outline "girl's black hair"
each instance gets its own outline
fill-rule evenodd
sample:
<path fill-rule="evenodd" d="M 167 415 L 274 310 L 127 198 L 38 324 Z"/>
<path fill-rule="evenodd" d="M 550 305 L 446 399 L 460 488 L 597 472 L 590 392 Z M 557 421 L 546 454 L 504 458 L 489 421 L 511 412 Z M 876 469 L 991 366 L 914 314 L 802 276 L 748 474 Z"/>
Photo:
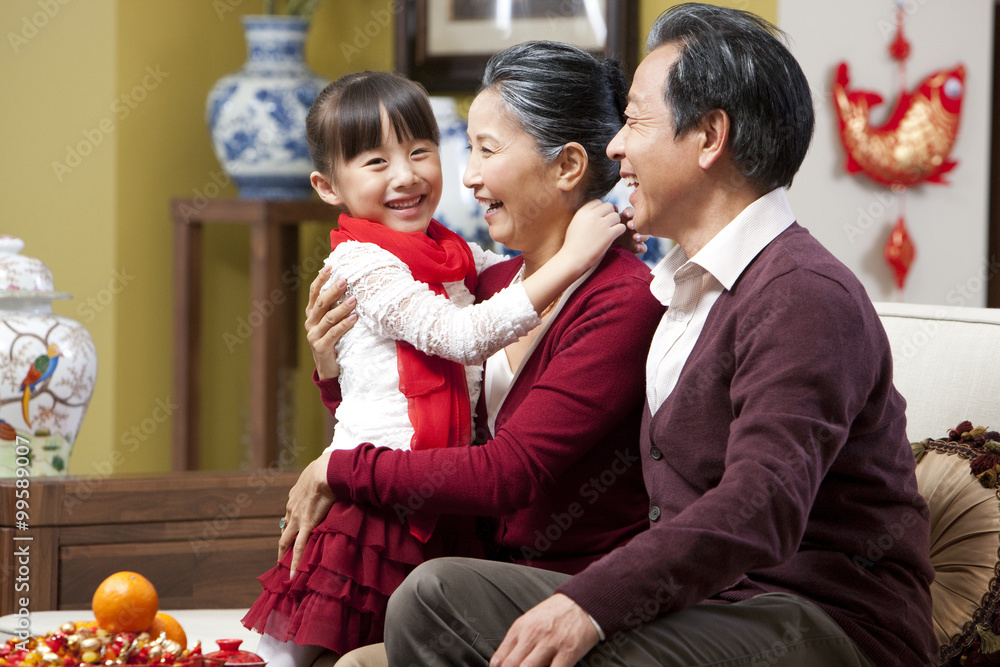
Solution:
<path fill-rule="evenodd" d="M 383 110 L 400 141 L 419 139 L 439 144 L 439 131 L 426 91 L 421 85 L 395 73 L 366 71 L 347 75 L 328 85 L 317 97 L 311 107 L 306 120 L 306 129 L 309 151 L 317 171 L 329 177 L 333 176 L 335 166 L 349 160 L 363 152 L 381 146 L 383 137 L 382 116 Z"/>

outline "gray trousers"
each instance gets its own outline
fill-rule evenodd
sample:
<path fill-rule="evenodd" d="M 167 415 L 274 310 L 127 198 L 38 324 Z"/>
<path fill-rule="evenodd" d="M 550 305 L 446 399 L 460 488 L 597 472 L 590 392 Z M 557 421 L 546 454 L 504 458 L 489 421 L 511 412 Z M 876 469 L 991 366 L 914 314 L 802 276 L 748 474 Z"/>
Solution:
<path fill-rule="evenodd" d="M 696 666 L 805 667 L 875 667 L 855 643 L 819 607 L 797 596 L 778 593 L 762 595 L 737 604 L 700 604 L 653 621 L 598 644 L 580 663 L 589 667 L 612 665 L 626 667 Z M 485 667 L 515 619 L 552 594 L 556 587 L 568 579 L 567 575 L 512 564 L 461 558 L 442 558 L 426 562 L 415 569 L 389 600 L 385 645 L 391 667 L 419 667 L 440 665 Z"/>

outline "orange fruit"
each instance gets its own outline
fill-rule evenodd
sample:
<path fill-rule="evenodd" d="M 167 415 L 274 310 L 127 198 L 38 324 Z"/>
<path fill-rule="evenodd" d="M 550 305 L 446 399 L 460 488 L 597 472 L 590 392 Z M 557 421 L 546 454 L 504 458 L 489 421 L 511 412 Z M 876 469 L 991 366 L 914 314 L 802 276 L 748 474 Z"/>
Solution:
<path fill-rule="evenodd" d="M 175 641 L 184 648 L 188 647 L 186 635 L 182 627 L 176 619 L 165 613 L 161 612 L 157 612 L 153 622 L 150 626 L 147 631 L 153 639 L 158 638 L 161 633 L 165 633 L 167 639 Z"/>
<path fill-rule="evenodd" d="M 99 626 L 110 632 L 141 632 L 150 627 L 155 618 L 159 603 L 156 589 L 150 581 L 136 572 L 122 571 L 111 575 L 98 586 L 92 599 L 92 610 Z"/>

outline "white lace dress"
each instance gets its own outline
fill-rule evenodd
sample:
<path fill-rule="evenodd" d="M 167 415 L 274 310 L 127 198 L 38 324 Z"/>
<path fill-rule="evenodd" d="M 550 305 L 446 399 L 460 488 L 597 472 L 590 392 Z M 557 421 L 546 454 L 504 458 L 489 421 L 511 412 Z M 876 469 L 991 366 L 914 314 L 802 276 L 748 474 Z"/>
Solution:
<path fill-rule="evenodd" d="M 464 364 L 473 414 L 482 379 L 481 365 L 489 356 L 526 334 L 541 322 L 519 281 L 484 302 L 473 306 L 474 298 L 462 281 L 443 284 L 449 298 L 433 293 L 426 284 L 415 280 L 407 266 L 395 256 L 375 244 L 351 241 L 339 244 L 325 262 L 334 268 L 328 286 L 342 278 L 347 282 L 346 296 L 356 296 L 358 323 L 337 343 L 342 401 L 336 413 L 337 423 L 329 449 L 351 449 L 363 442 L 400 449 L 408 448 L 414 432 L 408 416 L 407 398 L 400 392 L 395 341 L 404 340 L 423 352 Z M 477 274 L 503 258 L 471 243 Z"/>

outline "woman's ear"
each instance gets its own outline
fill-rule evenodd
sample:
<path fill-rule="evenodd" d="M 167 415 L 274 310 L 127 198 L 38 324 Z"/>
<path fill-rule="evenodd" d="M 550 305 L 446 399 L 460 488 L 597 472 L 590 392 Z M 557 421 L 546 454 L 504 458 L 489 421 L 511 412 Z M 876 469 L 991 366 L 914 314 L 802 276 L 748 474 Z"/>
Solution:
<path fill-rule="evenodd" d="M 589 161 L 588 154 L 582 145 L 577 142 L 569 142 L 562 149 L 554 164 L 557 170 L 557 187 L 561 190 L 568 192 L 572 190 L 585 178 Z"/>
<path fill-rule="evenodd" d="M 324 202 L 336 206 L 342 206 L 344 202 L 340 195 L 335 191 L 333 182 L 318 171 L 313 171 L 310 175 L 310 181 L 313 188 Z"/>

